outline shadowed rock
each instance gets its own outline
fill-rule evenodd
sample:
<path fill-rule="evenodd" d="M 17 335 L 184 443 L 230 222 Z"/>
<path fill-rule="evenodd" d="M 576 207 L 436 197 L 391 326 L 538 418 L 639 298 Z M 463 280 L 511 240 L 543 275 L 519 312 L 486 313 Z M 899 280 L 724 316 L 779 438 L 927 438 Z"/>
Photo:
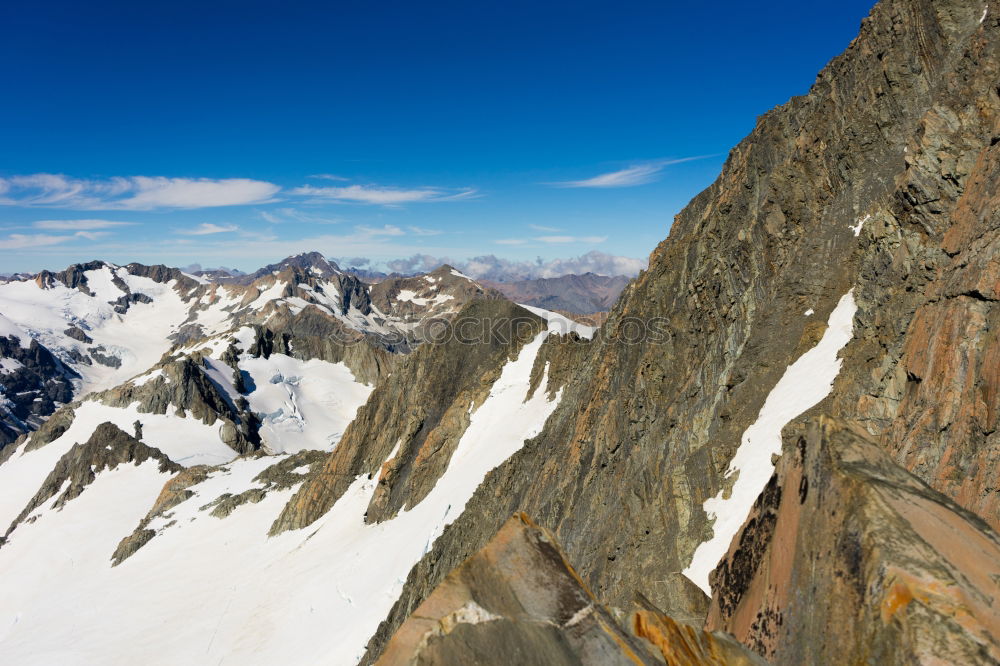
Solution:
<path fill-rule="evenodd" d="M 112 423 L 106 422 L 96 428 L 87 442 L 75 444 L 67 453 L 63 455 L 43 482 L 40 489 L 7 530 L 8 538 L 18 524 L 29 517 L 35 510 L 58 495 L 52 507 L 58 508 L 79 495 L 92 483 L 100 472 L 114 469 L 121 464 L 129 463 L 138 465 L 148 460 L 156 461 L 162 473 L 179 473 L 183 468 L 172 461 L 158 449 L 148 446 L 124 432 Z"/>
<path fill-rule="evenodd" d="M 416 505 L 429 491 L 445 469 L 470 420 L 470 408 L 483 402 L 506 361 L 516 355 L 524 344 L 543 330 L 544 320 L 505 300 L 471 300 L 455 320 L 456 332 L 468 324 L 469 340 L 450 335 L 442 344 L 424 344 L 408 357 L 375 390 L 360 410 L 322 470 L 296 493 L 272 527 L 272 533 L 306 526 L 328 511 L 359 474 L 379 475 L 379 484 L 366 517 L 371 523 L 391 518 L 402 508 Z M 398 452 L 390 461 L 386 459 L 398 444 Z"/>

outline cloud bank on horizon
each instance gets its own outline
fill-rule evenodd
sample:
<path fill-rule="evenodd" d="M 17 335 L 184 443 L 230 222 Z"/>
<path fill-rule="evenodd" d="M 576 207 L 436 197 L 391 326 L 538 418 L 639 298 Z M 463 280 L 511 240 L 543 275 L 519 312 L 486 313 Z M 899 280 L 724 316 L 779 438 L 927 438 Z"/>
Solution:
<path fill-rule="evenodd" d="M 405 274 L 430 272 L 443 264 L 450 264 L 473 278 L 500 282 L 557 277 L 570 274 L 594 273 L 601 275 L 634 277 L 647 267 L 647 260 L 612 255 L 595 250 L 576 257 L 545 260 L 539 257 L 534 260 L 514 261 L 498 257 L 492 254 L 478 256 L 465 260 L 460 260 L 424 254 L 415 254 L 409 257 L 380 263 L 364 257 L 353 257 L 341 258 L 339 262 L 348 267 L 377 269 L 384 265 L 389 271 Z"/>

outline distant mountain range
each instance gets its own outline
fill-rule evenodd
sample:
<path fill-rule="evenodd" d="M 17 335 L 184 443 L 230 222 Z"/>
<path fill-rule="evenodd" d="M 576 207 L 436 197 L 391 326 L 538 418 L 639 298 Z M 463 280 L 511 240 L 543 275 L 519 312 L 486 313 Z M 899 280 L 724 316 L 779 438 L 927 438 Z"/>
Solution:
<path fill-rule="evenodd" d="M 542 308 L 586 315 L 609 310 L 629 282 L 629 278 L 622 276 L 605 276 L 591 273 L 580 275 L 569 275 L 553 278 L 543 278 L 510 282 L 500 282 L 480 280 L 481 284 L 496 289 L 513 301 Z"/>
<path fill-rule="evenodd" d="M 550 278 L 498 280 L 477 279 L 480 284 L 495 289 L 513 301 L 546 309 L 579 315 L 589 315 L 608 311 L 630 280 L 627 276 L 607 276 L 588 272 L 583 274 L 571 274 Z M 251 274 L 232 269 L 224 268 L 203 270 L 193 265 L 193 274 L 213 281 L 247 283 L 273 270 L 274 266 L 265 267 Z M 386 280 L 418 276 L 420 272 L 401 273 L 396 271 L 391 273 L 356 267 L 345 267 L 340 270 L 356 277 L 363 282 L 373 284 Z"/>

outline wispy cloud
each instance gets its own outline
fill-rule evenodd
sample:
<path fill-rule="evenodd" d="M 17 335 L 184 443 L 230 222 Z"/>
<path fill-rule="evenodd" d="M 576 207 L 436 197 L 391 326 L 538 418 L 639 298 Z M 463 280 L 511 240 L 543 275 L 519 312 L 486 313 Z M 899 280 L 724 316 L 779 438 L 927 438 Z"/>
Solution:
<path fill-rule="evenodd" d="M 260 211 L 261 218 L 270 223 L 275 224 L 303 223 L 312 224 L 338 224 L 343 220 L 333 217 L 309 214 L 294 208 L 285 207 L 270 211 Z"/>
<path fill-rule="evenodd" d="M 382 227 L 375 228 L 363 226 L 356 227 L 357 231 L 366 236 L 400 236 L 405 235 L 405 232 L 400 228 L 394 225 L 389 225 L 387 224 Z"/>
<path fill-rule="evenodd" d="M 190 235 L 197 236 L 208 235 L 238 231 L 238 226 L 230 224 L 228 225 L 219 225 L 212 223 L 203 223 L 200 225 L 190 229 L 179 230 L 178 233 L 185 235 Z"/>
<path fill-rule="evenodd" d="M 137 223 L 131 222 L 112 221 L 97 219 L 78 219 L 74 220 L 44 220 L 33 222 L 32 226 L 39 229 L 50 230 L 75 231 L 106 229 L 125 226 L 132 226 Z"/>
<path fill-rule="evenodd" d="M 374 185 L 351 185 L 327 187 L 303 186 L 292 189 L 292 194 L 309 198 L 312 202 L 323 201 L 321 202 L 394 206 L 408 203 L 453 201 L 473 198 L 477 196 L 477 190 L 470 188 L 455 190 L 434 187 L 410 189 L 406 189 Z"/>
<path fill-rule="evenodd" d="M 109 236 L 112 232 L 104 231 L 79 231 L 74 234 L 75 237 L 82 238 L 93 241 Z"/>
<path fill-rule="evenodd" d="M 253 204 L 271 201 L 280 190 L 279 186 L 267 182 L 243 178 L 226 179 L 149 177 L 145 176 L 117 177 L 101 180 L 78 179 L 56 174 L 34 174 L 0 178 L 0 205 L 31 207 L 46 207 L 85 210 L 124 210 L 185 209 Z"/>
<path fill-rule="evenodd" d="M 415 254 L 409 257 L 385 262 L 389 270 L 408 273 L 429 271 L 444 263 L 453 265 L 466 274 L 478 279 L 505 281 L 540 278 L 549 278 L 569 274 L 581 274 L 589 272 L 609 276 L 624 275 L 632 278 L 648 265 L 645 260 L 607 254 L 594 250 L 578 257 L 528 261 L 514 261 L 498 257 L 492 254 L 479 256 L 463 261 L 439 255 Z"/>
<path fill-rule="evenodd" d="M 434 236 L 439 235 L 443 233 L 443 231 L 436 229 L 432 229 L 415 226 L 408 226 L 407 230 L 411 233 L 418 236 Z"/>
<path fill-rule="evenodd" d="M 247 239 L 252 241 L 269 242 L 276 241 L 279 237 L 269 229 L 260 231 L 246 230 L 240 230 L 240 238 Z"/>
<path fill-rule="evenodd" d="M 82 231 L 75 234 L 62 235 L 44 234 L 11 234 L 4 238 L 0 238 L 0 250 L 21 249 L 45 247 L 66 243 L 78 238 L 94 240 L 107 234 L 104 232 L 88 232 Z"/>
<path fill-rule="evenodd" d="M 553 182 L 548 184 L 556 187 L 567 188 L 612 188 L 637 186 L 653 182 L 658 174 L 667 166 L 711 157 L 711 155 L 704 155 L 677 159 L 661 160 L 636 165 L 623 169 L 598 175 L 587 179 L 579 180 Z"/>
<path fill-rule="evenodd" d="M 501 245 L 522 245 L 528 242 L 524 239 L 519 239 L 513 238 L 511 239 L 500 239 L 494 240 L 494 243 Z"/>
<path fill-rule="evenodd" d="M 573 243 L 596 244 L 602 243 L 607 240 L 608 236 L 585 236 L 581 237 L 565 235 L 555 235 L 551 236 L 546 236 L 536 237 L 535 240 L 547 244 L 569 244 Z"/>
<path fill-rule="evenodd" d="M 560 232 L 564 229 L 547 226 L 533 224 L 529 224 L 528 227 L 535 231 L 544 232 Z"/>
<path fill-rule="evenodd" d="M 351 179 L 333 174 L 314 174 L 307 177 L 313 179 L 329 180 L 334 181 L 348 182 Z"/>

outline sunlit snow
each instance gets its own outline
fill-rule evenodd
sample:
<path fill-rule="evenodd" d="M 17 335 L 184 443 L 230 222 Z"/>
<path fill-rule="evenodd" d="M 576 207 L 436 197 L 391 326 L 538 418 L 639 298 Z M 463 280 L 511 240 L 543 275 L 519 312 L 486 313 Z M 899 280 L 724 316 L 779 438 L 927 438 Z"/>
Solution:
<path fill-rule="evenodd" d="M 546 320 L 550 332 L 564 335 L 573 332 L 577 333 L 581 338 L 591 339 L 598 328 L 581 324 L 555 312 L 536 307 L 523 304 L 518 304 L 519 306 L 540 317 Z"/>
<path fill-rule="evenodd" d="M 544 385 L 526 400 L 533 363 L 548 332 L 541 333 L 505 365 L 482 405 L 475 411 L 441 479 L 418 505 L 377 526 L 363 522 L 377 480 L 359 477 L 328 513 L 307 528 L 266 539 L 267 529 L 296 489 L 269 493 L 262 501 L 238 506 L 227 518 L 217 519 L 201 508 L 223 493 L 236 494 L 254 486 L 253 477 L 280 457 L 238 459 L 213 472 L 208 480 L 192 488 L 196 494 L 151 526 L 160 533 L 120 566 L 111 568 L 109 558 L 119 540 L 133 530 L 167 479 L 150 466 L 124 466 L 104 474 L 60 511 L 43 512 L 36 522 L 18 528 L 0 551 L 0 570 L 4 575 L 4 594 L 0 595 L 0 662 L 15 664 L 121 664 L 144 663 L 279 664 L 355 663 L 364 652 L 365 645 L 396 600 L 410 570 L 449 523 L 456 519 L 486 474 L 522 447 L 525 440 L 537 434 L 560 400 L 548 401 Z M 27 456 L 16 466 L 0 465 L 0 494 L 7 474 L 26 469 Z M 51 469 L 56 452 L 42 448 L 46 461 L 36 460 L 36 471 Z"/>
<path fill-rule="evenodd" d="M 260 433 L 268 449 L 273 452 L 294 452 L 309 449 L 330 451 L 335 447 L 360 406 L 364 404 L 373 388 L 358 381 L 344 363 L 331 363 L 316 359 L 304 361 L 282 354 L 273 354 L 268 358 L 246 358 L 239 361 L 239 368 L 247 373 L 253 381 L 247 396 L 252 410 L 260 415 L 262 420 Z"/>

